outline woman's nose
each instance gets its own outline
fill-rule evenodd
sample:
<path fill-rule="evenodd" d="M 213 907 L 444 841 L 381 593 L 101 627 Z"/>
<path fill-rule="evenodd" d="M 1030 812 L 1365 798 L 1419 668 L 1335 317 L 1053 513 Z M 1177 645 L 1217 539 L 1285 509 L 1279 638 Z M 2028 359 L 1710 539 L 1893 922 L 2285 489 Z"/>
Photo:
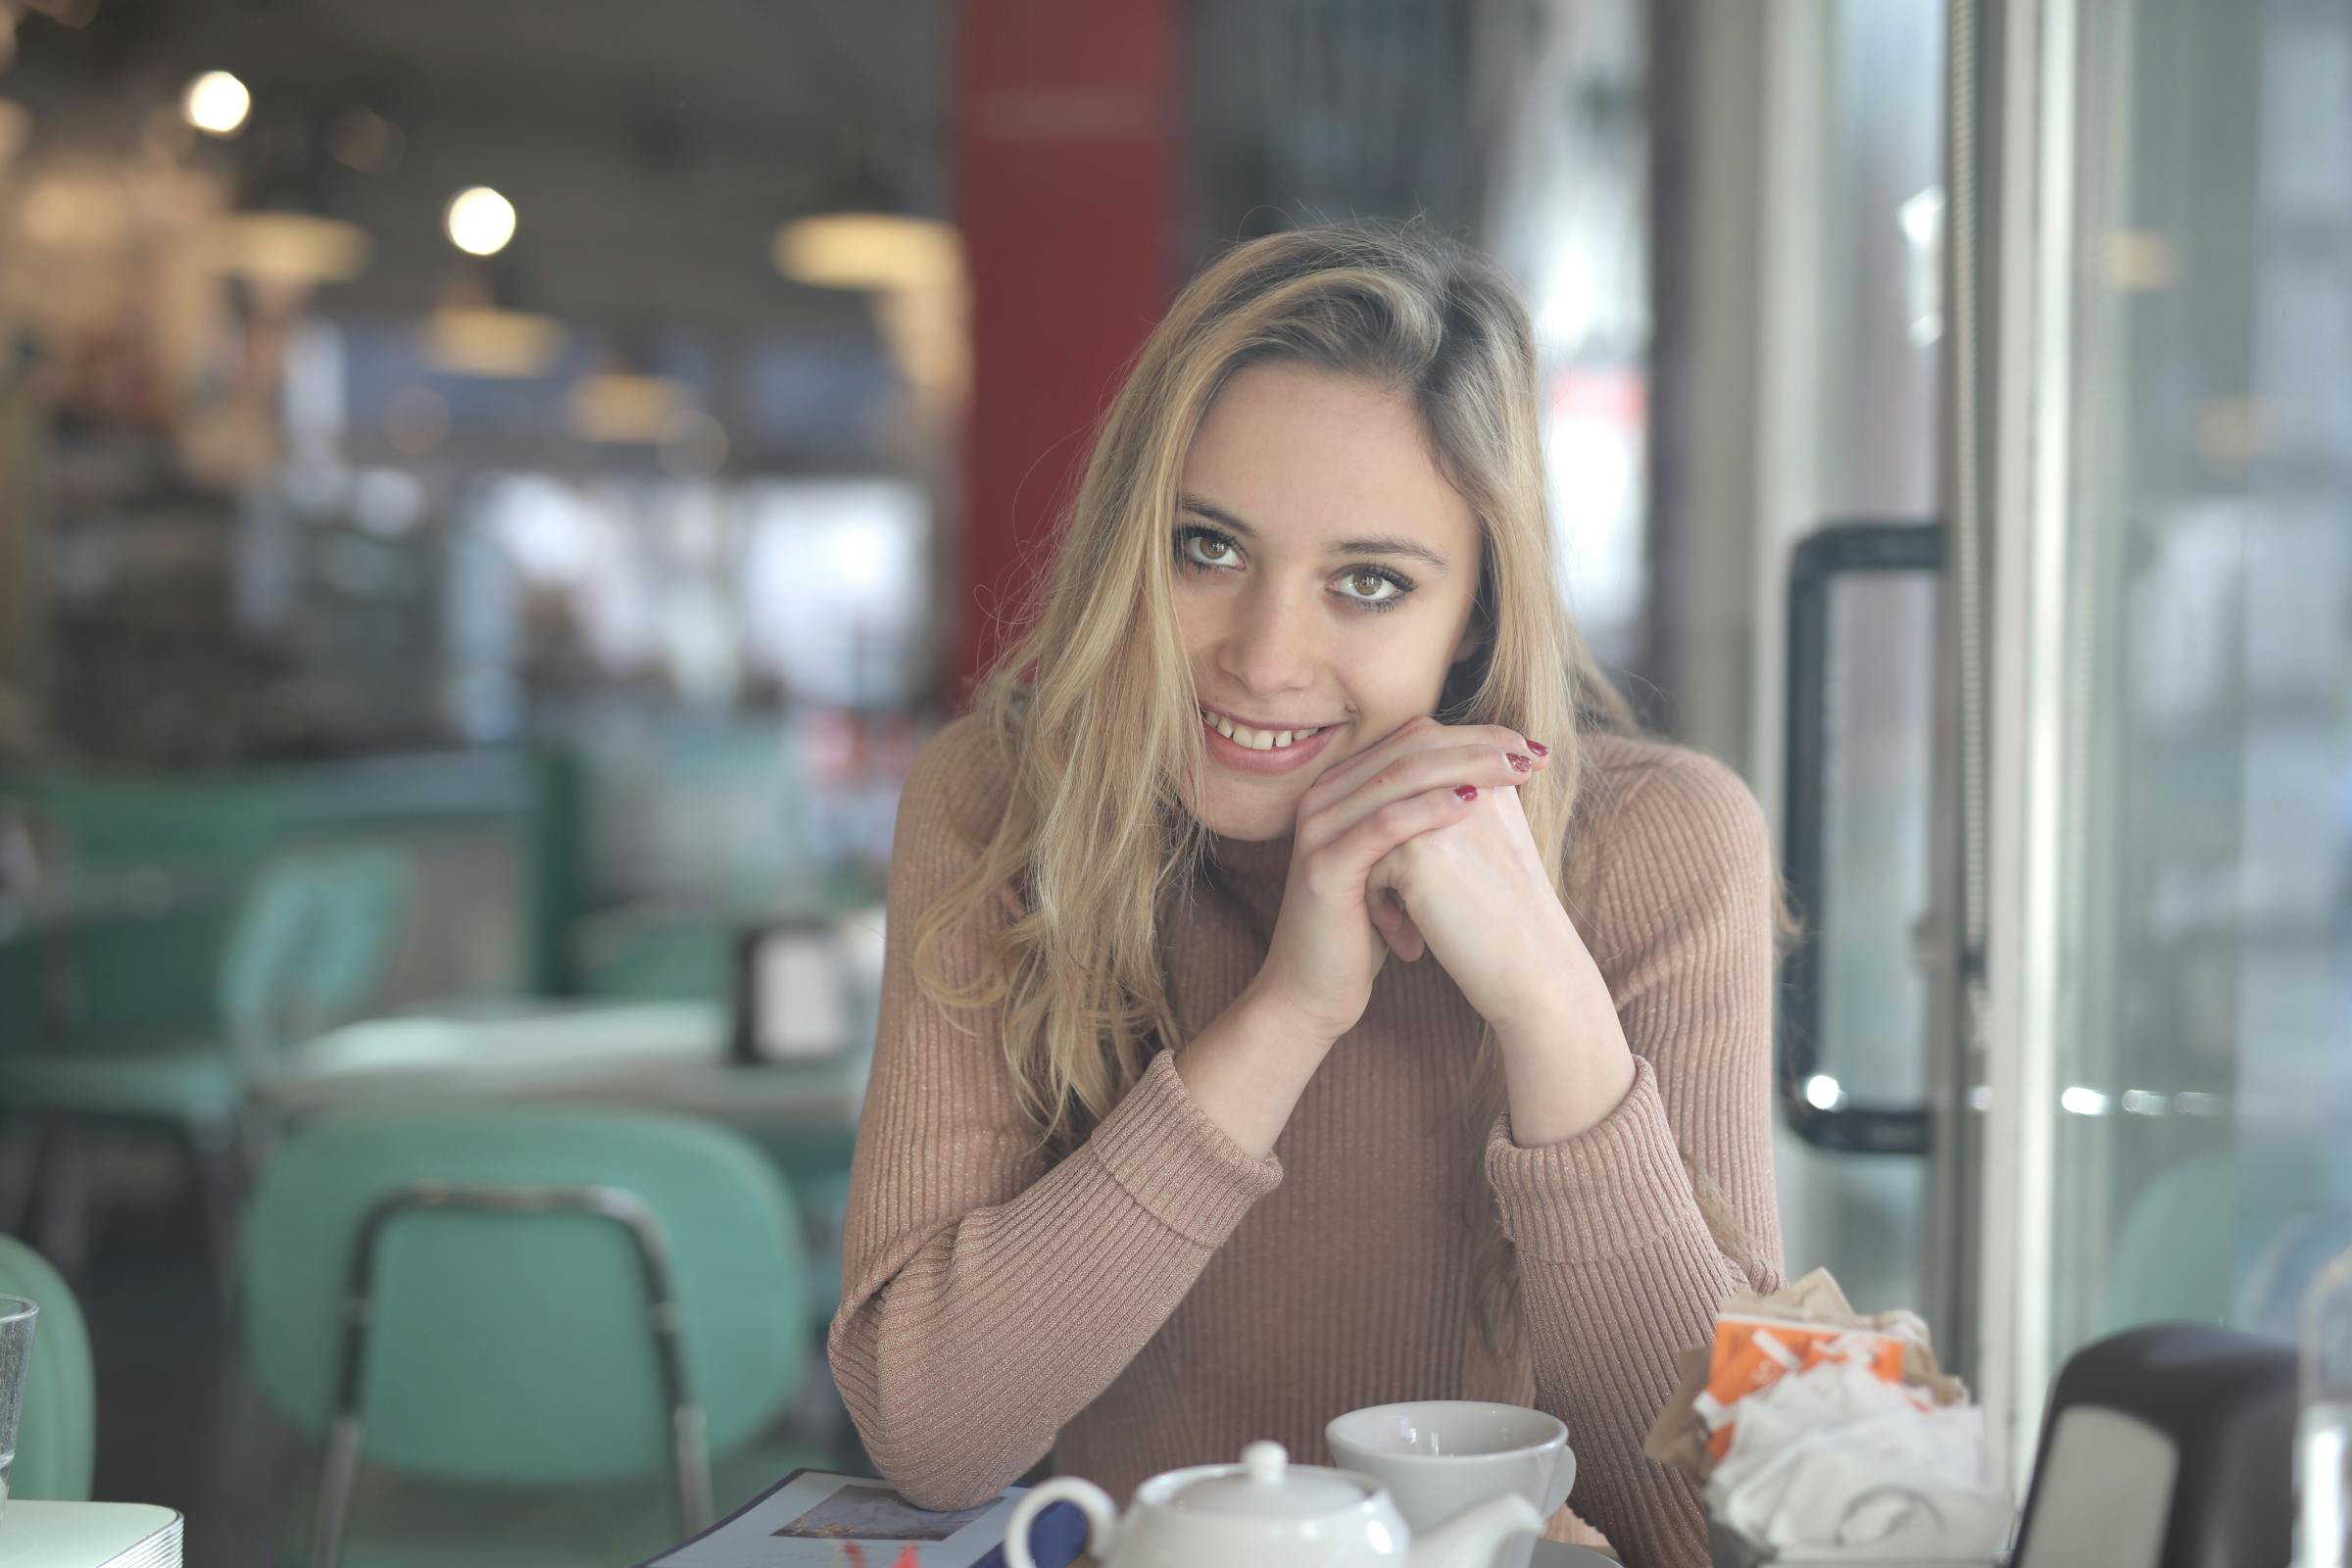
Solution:
<path fill-rule="evenodd" d="M 1267 607 L 1252 607 L 1239 615 L 1223 646 L 1220 660 L 1224 672 L 1251 694 L 1268 695 L 1306 689 L 1312 682 L 1311 633 L 1298 624 L 1298 618 Z"/>

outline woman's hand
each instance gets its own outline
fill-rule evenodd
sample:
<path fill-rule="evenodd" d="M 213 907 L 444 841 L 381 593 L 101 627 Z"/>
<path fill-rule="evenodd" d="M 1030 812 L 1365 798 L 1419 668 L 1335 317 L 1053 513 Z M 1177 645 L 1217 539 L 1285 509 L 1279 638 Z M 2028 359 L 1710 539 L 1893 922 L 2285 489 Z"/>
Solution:
<path fill-rule="evenodd" d="M 1477 1011 L 1503 1032 L 1534 1027 L 1559 1004 L 1565 987 L 1592 969 L 1592 959 L 1555 892 L 1514 789 L 1487 792 L 1456 819 L 1398 843 L 1369 869 L 1367 897 L 1393 896 L 1411 921 L 1413 938 L 1427 946 Z"/>
<path fill-rule="evenodd" d="M 1299 802 L 1291 868 L 1269 952 L 1252 987 L 1263 1000 L 1278 1004 L 1328 1043 L 1352 1028 L 1368 1004 L 1371 985 L 1391 950 L 1412 959 L 1420 955 L 1423 936 L 1375 880 L 1373 869 L 1415 839 L 1458 826 L 1505 799 L 1516 816 L 1515 784 L 1544 764 L 1544 753 L 1514 731 L 1493 726 L 1451 726 L 1421 716 L 1316 778 Z"/>
<path fill-rule="evenodd" d="M 1456 819 L 1404 840 L 1375 863 L 1368 874 L 1368 897 L 1394 896 L 1464 997 L 1493 1026 L 1502 1062 L 1513 1139 L 1523 1147 L 1538 1147 L 1579 1136 L 1622 1102 L 1637 1078 L 1634 1060 L 1605 980 L 1556 893 L 1513 788 L 1488 792 Z"/>

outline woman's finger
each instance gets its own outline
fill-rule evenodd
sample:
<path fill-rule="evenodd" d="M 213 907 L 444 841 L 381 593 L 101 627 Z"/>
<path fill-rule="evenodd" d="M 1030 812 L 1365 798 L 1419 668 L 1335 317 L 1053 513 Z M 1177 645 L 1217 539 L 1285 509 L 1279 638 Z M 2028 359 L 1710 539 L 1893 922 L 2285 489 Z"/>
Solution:
<path fill-rule="evenodd" d="M 1338 837 L 1366 816 L 1392 803 L 1443 786 L 1469 785 L 1478 788 L 1512 788 L 1532 775 L 1538 764 L 1529 754 L 1500 750 L 1476 739 L 1462 744 L 1404 753 L 1368 777 L 1349 793 L 1303 804 L 1298 821 L 1298 843 L 1310 848 Z"/>
<path fill-rule="evenodd" d="M 1401 757 L 1417 752 L 1470 744 L 1490 746 L 1498 754 L 1518 753 L 1528 757 L 1536 768 L 1545 765 L 1549 751 L 1537 748 L 1515 729 L 1496 725 L 1447 725 L 1426 714 L 1408 721 L 1362 753 L 1347 759 L 1319 776 L 1309 786 L 1302 800 L 1302 813 L 1319 804 L 1344 797 Z"/>
<path fill-rule="evenodd" d="M 1367 907 L 1370 917 L 1392 953 L 1406 963 L 1416 961 L 1427 949 L 1420 932 L 1390 890 L 1381 890 L 1368 897 Z"/>
<path fill-rule="evenodd" d="M 1324 845 L 1305 850 L 1298 863 L 1310 885 L 1329 893 L 1356 895 L 1369 906 L 1374 896 L 1366 886 L 1371 867 L 1396 846 L 1416 836 L 1467 816 L 1479 793 L 1474 786 L 1448 784 L 1382 805 Z"/>

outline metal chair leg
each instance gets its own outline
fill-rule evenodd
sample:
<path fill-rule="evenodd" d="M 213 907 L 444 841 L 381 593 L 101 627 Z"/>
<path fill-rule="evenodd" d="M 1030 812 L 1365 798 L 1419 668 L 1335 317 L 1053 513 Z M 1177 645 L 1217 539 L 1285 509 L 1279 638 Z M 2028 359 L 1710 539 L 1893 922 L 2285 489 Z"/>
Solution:
<path fill-rule="evenodd" d="M 357 1415 L 338 1415 L 329 1431 L 327 1450 L 322 1463 L 308 1568 L 336 1568 L 347 1518 L 350 1495 L 355 1485 L 362 1445 L 361 1427 Z"/>
<path fill-rule="evenodd" d="M 422 1183 L 379 1200 L 369 1209 L 354 1239 L 343 1307 L 343 1328 L 335 1377 L 336 1404 L 324 1462 L 309 1558 L 310 1568 L 335 1568 L 362 1449 L 361 1396 L 372 1309 L 372 1276 L 381 1236 L 391 1220 L 411 1210 L 449 1209 L 516 1215 L 584 1211 L 613 1221 L 630 1237 L 644 1275 L 649 1324 L 670 1410 L 670 1445 L 682 1524 L 687 1535 L 697 1534 L 711 1522 L 712 1486 L 704 1411 L 692 1396 L 685 1367 L 681 1317 L 671 1280 L 667 1238 L 651 1206 L 634 1193 L 614 1187 L 488 1187 Z"/>
<path fill-rule="evenodd" d="M 237 1241 L 241 1199 L 245 1176 L 237 1131 L 233 1123 L 192 1123 L 183 1130 L 191 1178 L 217 1297 L 225 1321 L 234 1321 L 237 1297 Z"/>
<path fill-rule="evenodd" d="M 0 1234 L 23 1237 L 29 1219 L 46 1137 L 45 1127 L 39 1119 L 25 1115 L 12 1115 L 0 1119 Z"/>
<path fill-rule="evenodd" d="M 84 1273 L 92 1229 L 87 1157 L 88 1129 L 74 1125 L 71 1117 L 55 1115 L 46 1118 L 34 1224 L 38 1247 L 61 1275 L 71 1283 L 79 1283 Z"/>

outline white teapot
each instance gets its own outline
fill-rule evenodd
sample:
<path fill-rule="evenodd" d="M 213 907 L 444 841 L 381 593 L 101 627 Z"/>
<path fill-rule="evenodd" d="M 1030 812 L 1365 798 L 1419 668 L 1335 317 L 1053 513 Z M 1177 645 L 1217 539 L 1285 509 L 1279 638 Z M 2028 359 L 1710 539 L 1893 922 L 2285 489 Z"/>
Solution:
<path fill-rule="evenodd" d="M 1106 1494 L 1087 1481 L 1068 1477 L 1050 1479 L 1031 1490 L 1012 1513 L 1005 1544 L 1008 1568 L 1037 1568 L 1027 1541 L 1031 1520 L 1057 1499 L 1074 1502 L 1089 1519 L 1089 1552 L 1106 1568 L 1354 1568 L 1360 1565 L 1401 1564 L 1411 1568 L 1490 1568 L 1498 1547 L 1511 1537 L 1540 1534 L 1544 1523 L 1526 1497 L 1507 1493 L 1468 1508 L 1415 1543 L 1386 1490 L 1366 1475 L 1327 1468 L 1291 1465 L 1281 1445 L 1261 1441 L 1246 1446 L 1241 1463 L 1193 1467 L 1156 1475 L 1140 1486 L 1123 1520 Z"/>

